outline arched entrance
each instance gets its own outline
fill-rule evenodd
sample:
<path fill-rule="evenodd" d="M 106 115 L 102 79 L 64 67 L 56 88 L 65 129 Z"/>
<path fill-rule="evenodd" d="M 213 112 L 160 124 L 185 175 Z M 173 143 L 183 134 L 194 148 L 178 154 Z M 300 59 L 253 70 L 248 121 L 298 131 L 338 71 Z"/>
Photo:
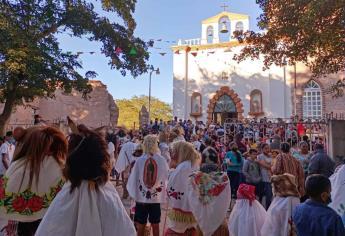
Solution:
<path fill-rule="evenodd" d="M 228 87 L 222 87 L 210 101 L 209 105 L 208 106 L 208 123 L 214 122 L 223 124 L 224 123 L 226 119 L 230 118 L 239 119 L 243 119 L 243 103 L 242 105 L 241 100 L 238 96 L 233 90 Z"/>

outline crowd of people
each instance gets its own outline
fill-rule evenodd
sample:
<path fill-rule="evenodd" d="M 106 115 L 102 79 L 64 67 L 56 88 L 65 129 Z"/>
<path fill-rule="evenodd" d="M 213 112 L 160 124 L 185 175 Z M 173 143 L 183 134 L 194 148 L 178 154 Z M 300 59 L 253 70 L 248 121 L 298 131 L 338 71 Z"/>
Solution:
<path fill-rule="evenodd" d="M 121 147 L 115 166 L 116 173 L 124 173 L 127 169 L 128 183 L 124 177 L 123 192 L 129 191 L 129 195 L 135 202 L 134 221 L 142 231 L 138 231 L 138 235 L 144 235 L 144 227 L 149 219 L 156 236 L 161 212 L 158 205 L 168 202 L 169 210 L 164 227 L 164 235 L 192 235 L 200 231 L 205 235 L 224 235 L 217 233 L 226 232 L 235 235 L 344 235 L 344 193 L 341 197 L 337 196 L 337 203 L 333 205 L 333 210 L 327 207 L 330 202 L 331 183 L 329 179 L 338 175 L 344 175 L 344 166 L 335 174 L 335 163 L 326 153 L 323 136 L 309 136 L 311 127 L 301 121 L 282 124 L 268 123 L 265 119 L 253 124 L 236 122 L 227 127 L 223 127 L 218 124 L 205 125 L 201 122 L 194 124 L 190 121 L 179 120 L 175 117 L 174 121 L 166 122 L 155 120 L 140 131 L 123 133 L 114 141 Z M 139 158 L 131 155 L 138 148 L 142 148 L 140 139 L 144 142 L 143 156 Z M 145 185 L 145 175 L 152 172 L 155 184 Z M 309 206 L 316 210 L 321 217 L 313 219 L 309 215 Z M 332 186 L 332 190 L 340 194 L 339 188 L 345 189 L 339 183 Z M 323 233 L 319 233 L 329 222 L 333 224 Z M 228 225 L 224 224 L 228 211 L 231 212 Z M 170 168 L 168 177 L 163 174 L 167 168 L 166 164 Z M 237 199 L 235 206 L 229 204 L 231 199 Z M 313 125 L 313 132 L 323 128 Z M 147 138 L 154 147 L 147 148 Z M 250 220 L 254 220 L 253 224 L 241 224 Z M 128 167 L 134 164 L 133 175 Z M 316 224 L 305 224 L 306 219 Z M 162 157 L 158 162 L 157 152 Z M 164 182 L 167 182 L 167 190 L 164 189 Z M 328 211 L 327 219 L 322 216 Z M 149 164 L 153 159 L 156 164 Z M 167 198 L 162 197 L 166 192 Z M 270 135 L 266 135 L 269 128 Z M 124 198 L 129 196 L 125 193 Z M 275 217 L 281 215 L 280 219 Z"/>
<path fill-rule="evenodd" d="M 149 229 L 154 236 L 164 235 L 247 236 L 331 235 L 338 236 L 345 235 L 345 165 L 336 166 L 334 162 L 326 153 L 322 137 L 312 139 L 303 123 L 282 126 L 264 121 L 250 124 L 237 122 L 229 127 L 222 127 L 216 124 L 205 125 L 201 122 L 194 124 L 190 121 L 175 120 L 167 123 L 157 120 L 137 131 L 127 131 L 122 128 L 102 128 L 93 130 L 83 125 L 77 125 L 69 118 L 70 134 L 64 134 L 58 129 L 42 123 L 28 129 L 18 127 L 7 133 L 0 148 L 0 226 L 4 235 L 73 236 L 96 235 L 147 235 Z M 116 189 L 118 184 L 121 189 L 123 199 L 132 199 L 132 208 L 127 212 Z M 166 216 L 162 214 L 162 207 L 167 208 Z"/>

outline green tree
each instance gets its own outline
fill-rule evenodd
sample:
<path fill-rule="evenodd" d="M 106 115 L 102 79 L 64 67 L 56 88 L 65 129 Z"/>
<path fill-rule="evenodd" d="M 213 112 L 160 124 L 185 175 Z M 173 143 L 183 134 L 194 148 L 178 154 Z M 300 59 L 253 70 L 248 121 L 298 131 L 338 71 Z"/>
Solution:
<path fill-rule="evenodd" d="M 130 129 L 134 127 L 135 122 L 137 129 L 139 125 L 139 113 L 143 105 L 148 108 L 148 96 L 141 95 L 143 96 L 135 96 L 130 99 L 122 99 L 116 100 L 116 103 L 119 108 L 119 116 L 118 125 L 125 126 Z M 172 120 L 172 110 L 170 105 L 156 98 L 152 97 L 151 102 L 151 120 L 156 118 L 161 119 L 165 121 Z"/>
<path fill-rule="evenodd" d="M 5 126 L 9 119 L 13 108 L 24 101 L 30 101 L 36 97 L 53 96 L 56 89 L 61 88 L 67 93 L 75 89 L 86 96 L 92 89 L 87 83 L 88 79 L 96 76 L 95 72 L 90 71 L 83 75 L 77 72 L 82 66 L 77 54 L 70 52 L 63 52 L 59 47 L 57 35 L 65 33 L 73 37 L 86 38 L 91 41 L 101 42 L 102 46 L 100 50 L 109 60 L 109 66 L 113 69 L 120 70 L 124 76 L 128 71 L 135 77 L 147 71 L 148 47 L 152 46 L 152 42 L 145 42 L 133 35 L 136 24 L 132 16 L 135 9 L 136 0 L 102 0 L 94 4 L 101 4 L 101 11 L 96 12 L 92 1 L 62 0 L 0 0 L 0 101 L 6 104 L 0 118 L 0 133 L 4 131 Z M 113 13 L 121 23 L 112 22 L 109 18 L 99 14 L 108 14 Z M 123 52 L 119 54 L 116 48 L 121 48 Z"/>
<path fill-rule="evenodd" d="M 262 32 L 235 32 L 235 37 L 241 42 L 247 43 L 241 53 L 235 56 L 236 61 L 241 61 L 247 58 L 257 59 L 262 56 L 264 60 L 265 67 L 267 68 L 274 64 L 281 66 L 287 63 L 292 65 L 298 62 L 303 62 L 309 67 L 315 76 L 319 76 L 332 73 L 336 73 L 344 70 L 345 56 L 345 0 L 256 0 L 263 12 L 258 19 L 258 25 Z"/>

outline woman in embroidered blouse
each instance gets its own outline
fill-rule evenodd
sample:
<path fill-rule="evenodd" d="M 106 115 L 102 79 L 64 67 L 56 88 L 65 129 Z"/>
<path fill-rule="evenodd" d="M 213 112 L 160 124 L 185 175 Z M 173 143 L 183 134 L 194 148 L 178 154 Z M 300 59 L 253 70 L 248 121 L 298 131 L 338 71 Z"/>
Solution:
<path fill-rule="evenodd" d="M 13 161 L 5 175 L 0 181 L 0 217 L 9 220 L 12 227 L 15 222 L 19 222 L 17 229 L 18 235 L 34 235 L 39 223 L 46 212 L 52 201 L 63 185 L 62 174 L 62 168 L 64 164 L 67 151 L 67 142 L 62 132 L 57 129 L 49 127 L 43 128 L 35 128 L 30 134 L 28 138 L 24 143 L 19 153 L 15 156 Z M 12 228 L 8 226 L 7 229 Z"/>
<path fill-rule="evenodd" d="M 196 170 L 197 170 L 200 163 L 200 156 L 198 152 L 194 148 L 193 144 L 183 141 L 179 141 L 173 144 L 172 157 L 177 164 L 176 170 L 172 171 L 169 177 L 167 190 L 168 194 L 168 204 L 171 209 L 168 213 L 168 217 L 167 224 L 168 228 L 165 234 L 166 236 L 179 235 L 189 235 L 196 231 L 197 224 L 195 219 L 191 211 L 191 207 L 188 201 L 187 191 L 189 186 L 188 177 Z"/>

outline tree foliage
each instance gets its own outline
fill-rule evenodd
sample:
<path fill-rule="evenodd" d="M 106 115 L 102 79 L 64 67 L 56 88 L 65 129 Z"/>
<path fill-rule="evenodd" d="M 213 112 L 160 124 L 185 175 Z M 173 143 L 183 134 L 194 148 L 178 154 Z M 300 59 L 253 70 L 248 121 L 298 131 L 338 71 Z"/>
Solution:
<path fill-rule="evenodd" d="M 119 108 L 119 119 L 118 124 L 121 126 L 125 126 L 128 128 L 133 128 L 135 123 L 137 129 L 139 126 L 139 113 L 143 105 L 148 109 L 148 96 L 141 95 L 143 96 L 135 96 L 130 99 L 124 99 L 116 100 L 116 103 Z M 165 121 L 172 120 L 172 110 L 170 105 L 158 99 L 153 97 L 151 100 L 151 120 L 156 118 L 161 119 Z"/>
<path fill-rule="evenodd" d="M 101 51 L 109 60 L 109 66 L 113 69 L 120 70 L 124 76 L 128 71 L 135 77 L 147 71 L 148 47 L 152 46 L 152 42 L 145 42 L 133 35 L 136 25 L 132 15 L 135 9 L 136 0 L 102 0 L 94 4 L 102 4 L 102 11 L 96 12 L 92 1 L 66 0 L 0 0 L 0 100 L 6 104 L 0 119 L 0 132 L 9 118 L 13 107 L 24 100 L 30 101 L 36 97 L 52 96 L 57 88 L 61 88 L 67 92 L 71 92 L 73 88 L 85 95 L 92 89 L 87 83 L 88 79 L 96 76 L 95 72 L 90 71 L 83 75 L 77 72 L 82 66 L 77 54 L 70 52 L 64 52 L 60 49 L 57 34 L 67 33 L 73 37 L 86 38 L 91 41 L 97 41 L 102 43 Z M 114 22 L 100 14 L 109 12 L 118 16 L 122 24 Z M 118 55 L 115 51 L 116 47 L 122 48 L 123 53 Z M 136 55 L 131 55 L 130 52 L 133 48 L 137 51 Z"/>
<path fill-rule="evenodd" d="M 247 44 L 240 54 L 236 55 L 234 59 L 241 61 L 249 57 L 253 59 L 257 59 L 263 55 L 265 68 L 267 68 L 274 64 L 281 66 L 287 63 L 292 65 L 298 62 L 303 62 L 309 67 L 315 76 L 319 76 L 332 73 L 336 73 L 344 70 L 345 60 L 345 0 L 256 0 L 263 12 L 259 18 L 258 26 L 263 31 L 259 32 L 248 31 L 246 32 L 235 32 L 235 37 L 241 42 L 246 42 Z"/>

